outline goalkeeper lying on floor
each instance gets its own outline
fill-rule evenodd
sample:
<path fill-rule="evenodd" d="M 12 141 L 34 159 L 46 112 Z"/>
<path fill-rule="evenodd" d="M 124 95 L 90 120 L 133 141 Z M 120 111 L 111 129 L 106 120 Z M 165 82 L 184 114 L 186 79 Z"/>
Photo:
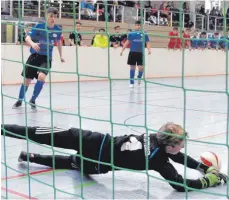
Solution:
<path fill-rule="evenodd" d="M 26 139 L 26 131 L 28 134 L 28 138 L 31 140 L 41 144 L 51 145 L 53 136 L 53 145 L 57 147 L 76 150 L 78 154 L 74 155 L 66 156 L 57 155 L 53 157 L 52 155 L 45 155 L 23 152 L 22 151 L 19 157 L 19 162 L 26 161 L 28 157 L 30 162 L 52 167 L 56 169 L 73 169 L 82 170 L 86 174 L 97 174 L 106 173 L 112 170 L 111 164 L 111 150 L 112 138 L 113 140 L 113 161 L 115 166 L 125 168 L 136 170 L 146 170 L 146 159 L 148 159 L 148 169 L 158 171 L 161 176 L 167 180 L 175 182 L 183 185 L 178 185 L 173 183 L 169 183 L 172 187 L 178 191 L 185 191 L 184 179 L 177 171 L 174 166 L 170 163 L 169 158 L 176 162 L 184 165 L 186 155 L 179 151 L 184 147 L 184 138 L 187 137 L 187 132 L 179 125 L 172 123 L 165 123 L 156 134 L 149 134 L 147 139 L 146 134 L 138 135 L 126 135 L 113 137 L 108 134 L 104 134 L 76 128 L 71 128 L 66 130 L 58 128 L 36 127 L 29 127 L 14 125 L 2 125 L 1 134 L 18 139 Z M 205 175 L 197 180 L 190 179 L 186 179 L 187 186 L 191 188 L 201 189 L 220 185 L 222 181 L 226 183 L 229 177 L 212 167 L 209 167 L 195 160 L 189 156 L 187 156 L 187 167 L 189 168 L 198 170 Z M 99 162 L 92 162 L 85 160 L 83 162 L 83 169 L 81 169 L 81 164 L 82 160 L 79 156 L 80 152 L 84 158 L 92 159 Z M 80 138 L 82 138 L 82 148 L 80 148 Z M 53 166 L 53 159 L 55 159 L 55 166 Z M 99 163 L 102 162 L 108 163 L 108 165 Z"/>

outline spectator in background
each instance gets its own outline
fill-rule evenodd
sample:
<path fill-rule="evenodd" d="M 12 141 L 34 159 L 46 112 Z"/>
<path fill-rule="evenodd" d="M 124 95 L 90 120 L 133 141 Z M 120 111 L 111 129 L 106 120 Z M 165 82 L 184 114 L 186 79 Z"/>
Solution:
<path fill-rule="evenodd" d="M 121 43 L 122 43 L 122 46 L 124 46 L 124 45 L 127 40 L 127 36 L 126 33 L 123 37 L 123 39 Z M 128 34 L 131 32 L 133 31 L 130 29 L 128 29 Z M 129 43 L 126 47 L 126 48 L 130 48 L 130 44 Z"/>
<path fill-rule="evenodd" d="M 101 28 L 103 29 L 99 29 L 99 34 L 96 34 L 94 38 L 93 47 L 107 48 L 108 46 L 108 39 L 107 35 L 104 34 L 105 30 L 106 29 Z"/>
<path fill-rule="evenodd" d="M 195 24 L 191 21 L 190 14 L 190 10 L 188 5 L 187 2 L 184 2 L 183 6 L 184 20 L 184 27 L 189 28 L 190 28 Z"/>
<path fill-rule="evenodd" d="M 116 26 L 114 27 L 115 33 L 115 34 L 111 36 L 110 37 L 111 47 L 115 47 L 116 48 L 122 46 L 122 43 L 121 43 L 124 38 L 124 35 L 121 35 L 120 32 L 120 26 Z"/>
<path fill-rule="evenodd" d="M 184 30 L 183 37 L 185 40 L 184 39 L 184 44 L 183 48 L 186 48 L 191 49 L 191 45 L 190 38 L 191 29 L 189 28 L 187 28 Z"/>
<path fill-rule="evenodd" d="M 205 10 L 205 6 L 203 5 L 202 4 L 199 12 L 199 14 L 206 16 Z"/>
<path fill-rule="evenodd" d="M 226 22 L 227 26 L 229 26 L 229 6 L 226 13 L 226 19 L 227 17 Z"/>
<path fill-rule="evenodd" d="M 96 15 L 95 10 L 94 1 L 90 0 L 86 1 L 88 0 L 82 0 L 81 3 L 81 14 L 83 18 L 88 19 L 96 19 Z"/>
<path fill-rule="evenodd" d="M 198 49 L 198 44 L 199 40 L 198 35 L 199 34 L 197 30 L 195 30 L 192 35 L 194 36 L 191 38 L 191 47 L 194 49 Z"/>
<path fill-rule="evenodd" d="M 79 32 L 81 28 L 81 24 L 82 25 L 80 22 L 76 22 L 76 29 L 77 33 L 75 34 L 74 32 L 70 33 L 69 38 L 70 47 L 71 46 L 76 46 L 77 43 L 80 47 L 81 46 L 83 45 L 82 38 L 81 34 Z"/>
<path fill-rule="evenodd" d="M 198 49 L 206 49 L 208 46 L 207 33 L 206 32 L 202 32 L 200 35 L 200 38 L 198 44 Z"/>
<path fill-rule="evenodd" d="M 163 2 L 160 8 L 160 10 L 161 24 L 164 25 L 168 25 L 168 21 L 170 17 L 169 16 L 169 10 L 166 3 L 165 1 L 164 4 Z"/>
<path fill-rule="evenodd" d="M 100 15 L 98 16 L 99 20 L 100 21 L 105 21 L 105 9 L 104 2 L 102 1 L 97 0 L 94 6 L 96 10 L 96 12 Z"/>
<path fill-rule="evenodd" d="M 180 48 L 180 40 L 179 36 L 178 29 L 179 28 L 175 27 L 174 26 L 173 31 L 169 32 L 168 37 L 169 35 L 169 39 L 168 48 L 171 49 L 176 49 Z"/>
<path fill-rule="evenodd" d="M 219 49 L 220 48 L 219 45 L 220 40 L 219 35 L 219 33 L 218 32 L 214 33 L 211 37 L 209 37 L 208 41 L 209 39 L 208 46 L 211 50 L 212 49 Z"/>
<path fill-rule="evenodd" d="M 27 24 L 26 26 L 25 24 L 25 28 L 23 31 L 23 26 L 20 30 L 19 28 L 18 39 L 18 40 L 16 44 L 18 45 L 22 43 L 25 44 L 26 44 L 25 39 L 28 33 L 31 29 L 32 28 L 32 24 Z"/>
<path fill-rule="evenodd" d="M 219 44 L 221 49 L 228 50 L 229 48 L 229 28 L 228 31 L 227 36 L 221 36 L 220 40 L 220 44 Z"/>
<path fill-rule="evenodd" d="M 153 4 L 152 11 L 152 12 L 149 18 L 149 21 L 153 24 L 157 25 L 158 23 L 157 19 L 158 17 L 158 11 L 155 4 L 154 6 Z"/>

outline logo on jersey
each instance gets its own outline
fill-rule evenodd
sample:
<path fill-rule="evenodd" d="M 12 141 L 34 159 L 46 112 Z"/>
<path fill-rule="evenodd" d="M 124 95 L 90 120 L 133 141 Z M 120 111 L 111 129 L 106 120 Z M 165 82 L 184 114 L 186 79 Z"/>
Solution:
<path fill-rule="evenodd" d="M 142 146 L 142 142 L 138 140 L 137 139 L 136 137 L 132 136 L 128 139 L 130 140 L 122 144 L 121 149 L 121 151 L 131 151 L 140 150 L 144 147 L 145 156 L 149 156 L 151 152 L 150 151 L 150 136 L 148 136 L 148 140 L 147 139 L 146 134 L 144 134 L 143 139 L 143 144 Z M 146 145 L 147 141 L 148 141 L 148 145 Z"/>
<path fill-rule="evenodd" d="M 142 143 L 136 139 L 136 138 L 132 136 L 133 137 L 130 137 L 129 141 L 124 143 L 123 144 L 121 147 L 121 151 L 132 151 L 142 149 Z"/>
<path fill-rule="evenodd" d="M 57 34 L 54 33 L 53 36 L 55 39 L 57 36 Z"/>
<path fill-rule="evenodd" d="M 150 136 L 148 136 L 148 149 L 146 143 L 147 143 L 147 139 L 146 134 L 144 134 L 143 143 L 145 152 L 146 153 L 144 154 L 149 156 L 151 152 L 150 151 Z"/>

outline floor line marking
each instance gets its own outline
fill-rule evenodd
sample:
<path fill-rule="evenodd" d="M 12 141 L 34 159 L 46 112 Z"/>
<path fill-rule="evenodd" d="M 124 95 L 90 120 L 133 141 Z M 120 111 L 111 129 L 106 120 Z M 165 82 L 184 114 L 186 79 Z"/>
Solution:
<path fill-rule="evenodd" d="M 20 174 L 18 175 L 6 177 L 1 178 L 2 182 L 4 180 L 14 179 L 15 178 L 19 178 L 23 177 L 28 176 L 28 174 Z M 34 175 L 41 174 L 43 173 L 52 171 L 52 169 L 44 169 L 46 170 L 41 170 L 30 172 L 29 175 Z"/>
<path fill-rule="evenodd" d="M 3 187 L 1 187 L 1 191 L 2 190 L 15 195 L 18 196 L 22 197 L 26 199 L 30 199 L 37 200 L 39 199 L 34 197 L 29 197 L 29 196 L 19 192 L 9 189 L 7 189 Z"/>

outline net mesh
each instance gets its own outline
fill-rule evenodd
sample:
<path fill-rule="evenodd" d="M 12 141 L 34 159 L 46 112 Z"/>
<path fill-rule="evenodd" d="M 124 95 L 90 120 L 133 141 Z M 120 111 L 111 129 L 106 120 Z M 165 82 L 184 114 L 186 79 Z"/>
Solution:
<path fill-rule="evenodd" d="M 147 134 L 150 132 L 157 132 L 157 130 L 149 128 L 147 124 L 147 89 L 149 85 L 156 84 L 163 86 L 163 87 L 178 88 L 182 90 L 184 98 L 183 105 L 183 127 L 186 128 L 186 106 L 187 92 L 195 91 L 196 92 L 206 92 L 219 93 L 219 91 L 210 91 L 191 89 L 185 88 L 184 82 L 185 60 L 185 50 L 183 47 L 182 52 L 182 72 L 181 77 L 182 83 L 180 87 L 156 82 L 148 80 L 144 77 L 145 89 L 144 93 L 145 95 L 144 99 L 145 103 L 144 118 L 145 126 L 133 125 L 130 127 L 144 128 Z M 49 187 L 53 188 L 53 198 L 57 199 L 57 193 L 60 192 L 72 195 L 84 199 L 84 187 L 85 185 L 83 176 L 84 171 L 83 162 L 82 162 L 81 173 L 80 194 L 71 194 L 66 191 L 58 189 L 55 184 L 55 175 L 59 170 L 52 170 L 53 180 L 53 184 L 48 184 L 32 176 L 30 172 L 29 163 L 27 163 L 27 172 L 25 177 L 28 181 L 28 197 L 32 199 L 31 180 L 47 185 Z M 150 186 L 150 179 L 160 179 L 149 174 L 148 169 L 148 159 L 146 159 L 146 170 L 143 172 L 137 172 L 133 170 L 124 169 L 114 165 L 113 150 L 113 141 L 112 139 L 111 150 L 111 163 L 101 163 L 112 166 L 112 198 L 115 199 L 115 176 L 114 169 L 120 169 L 127 170 L 131 172 L 145 174 L 147 177 L 147 200 L 150 196 L 149 184 Z M 6 136 L 2 137 L 4 148 L 4 158 L 1 162 L 5 169 L 5 179 L 3 179 L 5 187 L 2 187 L 2 198 L 8 199 L 11 191 L 8 187 L 8 170 L 12 170 L 20 174 L 21 172 L 11 167 L 7 160 L 6 145 Z M 110 73 L 110 52 L 108 47 L 108 72 L 107 76 L 93 76 L 97 78 L 106 78 L 109 80 L 110 96 L 110 115 L 109 119 L 101 121 L 110 123 L 111 129 L 111 134 L 113 137 L 114 125 L 130 126 L 126 124 L 119 124 L 113 121 L 112 116 L 112 82 L 113 80 Z M 79 128 L 82 128 L 82 119 L 99 120 L 88 117 L 82 116 L 81 111 L 80 88 L 80 81 L 81 77 L 92 77 L 91 75 L 79 73 L 78 56 L 76 51 L 76 71 L 73 73 L 77 75 L 78 95 L 78 114 L 76 115 L 79 119 Z M 53 116 L 54 113 L 58 113 L 67 114 L 54 110 L 52 107 L 52 74 L 59 71 L 49 70 L 49 75 L 50 85 L 49 83 L 50 99 L 49 108 L 51 115 L 51 126 L 55 127 Z M 127 9 L 124 13 L 124 22 L 132 24 L 135 20 L 132 16 L 137 14 L 135 9 Z M 228 51 L 226 51 L 225 70 L 226 68 L 225 91 L 221 92 L 227 96 L 227 102 L 229 102 L 228 81 Z M 22 21 L 22 10 L 21 1 L 18 1 L 18 23 L 21 32 L 23 30 Z M 109 39 L 110 34 L 108 31 L 108 6 L 105 0 L 105 27 L 106 33 Z M 74 30 L 63 30 L 63 32 L 73 32 L 77 34 L 76 28 L 77 14 L 76 8 L 74 5 L 73 8 Z M 15 98 L 1 92 L 2 102 L 2 124 L 4 124 L 4 98 Z M 229 198 L 229 189 L 227 184 L 227 190 L 226 194 L 220 194 L 215 192 L 203 191 L 198 192 L 209 193 L 218 196 L 224 196 Z M 182 13 L 180 13 L 180 32 L 182 43 L 186 42 L 182 35 L 183 22 Z M 187 153 L 187 141 L 188 141 L 219 145 L 220 144 L 216 143 L 202 142 L 195 140 L 185 139 L 185 153 Z M 140 19 L 143 26 L 143 12 L 144 2 L 140 0 Z M 185 178 L 183 185 L 186 190 L 186 199 L 189 199 L 188 190 L 198 190 L 190 188 L 186 185 L 186 180 Z M 99 162 L 96 160 L 92 160 L 85 157 L 81 153 L 77 155 L 84 161 Z M 27 106 L 25 106 L 25 113 L 24 118 L 25 124 L 27 127 L 28 123 Z M 226 19 L 224 15 L 223 35 L 227 35 Z M 25 68 L 25 62 L 23 52 L 23 45 L 21 45 L 22 52 L 21 63 Z M 53 148 L 53 136 L 52 138 L 52 146 L 50 147 L 53 155 L 57 154 L 59 152 Z M 27 150 L 29 153 L 29 143 L 34 143 L 28 139 L 28 133 L 26 133 L 27 146 Z M 228 136 L 226 133 L 226 143 L 220 145 L 225 146 L 229 151 Z M 149 36 L 160 37 L 168 37 L 164 35 L 156 35 L 152 33 L 148 33 Z M 13 62 L 18 62 L 18 61 L 2 58 L 2 61 Z M 44 10 L 46 10 L 47 6 L 50 2 L 44 0 Z M 227 133 L 229 128 L 228 122 L 229 110 L 227 111 Z M 12 22 L 1 21 L 2 24 L 9 24 Z M 183 1 L 180 1 L 180 10 L 182 10 Z M 226 11 L 226 2 L 224 0 L 223 6 Z M 85 32 L 81 34 L 94 34 L 90 32 Z M 82 149 L 82 140 L 80 140 L 80 149 Z M 186 168 L 185 166 L 184 177 L 186 178 Z M 48 30 L 46 26 L 46 36 L 48 36 Z M 25 97 L 24 101 L 26 105 L 28 102 Z M 39 105 L 37 107 L 48 108 Z M 55 167 L 55 161 L 53 158 L 53 164 Z M 185 159 L 185 164 L 186 166 L 187 159 Z M 75 1 L 71 2 L 75 5 Z M 225 38 L 225 43 L 228 42 Z M 90 182 L 85 184 L 92 184 Z M 180 185 L 175 182 L 172 183 Z M 143 32 L 143 27 L 141 31 Z M 227 109 L 229 109 L 228 105 Z"/>

